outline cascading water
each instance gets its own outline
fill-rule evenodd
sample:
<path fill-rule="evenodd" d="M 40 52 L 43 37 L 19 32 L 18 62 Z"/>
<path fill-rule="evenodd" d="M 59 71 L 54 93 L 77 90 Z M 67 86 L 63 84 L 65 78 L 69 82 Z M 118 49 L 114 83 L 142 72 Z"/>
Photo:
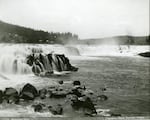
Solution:
<path fill-rule="evenodd" d="M 65 56 L 93 56 L 112 55 L 130 55 L 137 54 L 144 51 L 149 51 L 149 47 L 147 46 L 130 46 L 130 50 L 128 47 L 129 46 L 119 46 L 115 45 L 111 46 L 107 45 L 102 46 L 94 46 L 90 45 L 90 46 L 85 45 L 67 46 L 57 45 L 39 44 L 0 44 L 0 73 L 11 74 L 28 74 L 32 73 L 31 66 L 27 65 L 26 62 L 26 57 L 31 54 L 34 53 L 41 53 L 48 54 L 52 52 L 56 53 L 57 54 L 65 54 Z M 48 63 L 48 58 L 45 57 L 44 60 L 45 58 L 43 65 L 48 68 L 46 68 L 48 71 L 52 71 L 47 69 L 49 69 L 51 68 Z M 59 64 L 61 65 L 61 68 L 66 67 L 62 65 L 64 64 Z M 60 63 L 62 63 L 62 60 L 59 58 Z M 57 71 L 57 68 L 56 67 L 53 69 Z"/>
<path fill-rule="evenodd" d="M 11 74 L 26 74 L 31 73 L 31 69 L 26 63 L 25 58 L 28 52 L 28 48 L 24 48 L 18 45 L 17 46 L 13 45 L 0 45 L 0 73 Z"/>
<path fill-rule="evenodd" d="M 126 45 L 101 45 L 93 46 L 95 45 L 77 45 L 76 47 L 78 50 L 81 56 L 133 56 L 138 54 L 139 53 L 149 51 L 149 46 L 143 46 L 145 45 L 139 46 L 141 45 L 137 46 L 139 45 L 133 45 L 129 47 Z"/>
<path fill-rule="evenodd" d="M 79 51 L 75 48 L 71 47 L 67 47 L 59 45 L 45 45 L 34 44 L 36 45 L 28 44 L 0 44 L 0 73 L 3 74 L 30 74 L 32 73 L 32 69 L 31 66 L 28 65 L 26 59 L 27 56 L 33 53 L 37 53 L 48 54 L 52 52 L 56 53 L 57 54 L 65 54 L 66 56 L 70 56 L 79 55 Z M 43 65 L 46 67 L 46 70 L 50 71 L 51 68 L 48 63 L 49 62 L 47 57 L 43 57 L 44 61 Z M 59 59 L 60 63 L 62 63 L 62 61 L 63 60 Z M 62 68 L 64 67 L 63 64 L 60 64 Z M 57 67 L 53 68 L 57 71 Z"/>

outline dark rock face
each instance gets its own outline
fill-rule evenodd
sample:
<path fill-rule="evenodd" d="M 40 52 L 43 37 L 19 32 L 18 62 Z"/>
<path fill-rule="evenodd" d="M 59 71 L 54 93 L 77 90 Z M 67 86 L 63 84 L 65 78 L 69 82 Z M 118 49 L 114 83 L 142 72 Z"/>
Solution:
<path fill-rule="evenodd" d="M 105 101 L 109 98 L 105 95 L 99 95 L 98 98 L 98 100 L 103 101 Z"/>
<path fill-rule="evenodd" d="M 143 53 L 142 53 L 137 54 L 143 57 L 150 57 L 150 52 L 145 52 Z"/>
<path fill-rule="evenodd" d="M 62 115 L 63 113 L 63 109 L 62 105 L 58 104 L 55 106 L 49 106 L 48 108 L 51 113 L 52 111 L 52 114 L 57 115 Z"/>
<path fill-rule="evenodd" d="M 32 70 L 34 74 L 38 75 L 44 72 L 45 73 L 50 73 L 52 74 L 54 70 L 59 72 L 64 71 L 76 71 L 79 69 L 71 65 L 69 59 L 63 55 L 57 54 L 50 54 L 44 55 L 40 53 L 41 54 L 36 53 L 36 55 L 34 54 L 30 54 L 32 55 L 27 56 L 26 61 L 27 61 L 26 63 L 31 66 L 32 66 Z"/>
<path fill-rule="evenodd" d="M 27 56 L 27 64 L 31 66 L 33 65 L 33 63 L 35 60 L 34 54 Z"/>
<path fill-rule="evenodd" d="M 4 91 L 0 90 L 0 105 L 3 101 L 3 92 Z"/>
<path fill-rule="evenodd" d="M 32 85 L 28 83 L 28 84 L 25 85 L 20 93 L 20 97 L 25 100 L 32 100 L 36 97 L 38 96 L 38 92 L 36 88 Z"/>
<path fill-rule="evenodd" d="M 13 103 L 17 104 L 19 101 L 19 95 L 16 89 L 9 87 L 11 88 L 6 88 L 4 92 L 4 96 L 3 94 L 5 101 L 6 99 L 7 103 L 11 103 L 9 104 Z"/>

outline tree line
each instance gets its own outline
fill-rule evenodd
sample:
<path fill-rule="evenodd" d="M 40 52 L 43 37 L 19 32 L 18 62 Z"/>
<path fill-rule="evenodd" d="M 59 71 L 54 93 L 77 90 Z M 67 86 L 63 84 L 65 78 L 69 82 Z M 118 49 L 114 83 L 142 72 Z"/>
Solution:
<path fill-rule="evenodd" d="M 4 22 L 0 21 L 0 42 L 9 43 L 38 43 L 45 44 L 43 43 L 56 44 L 65 44 L 71 41 L 75 41 L 79 39 L 78 37 L 79 36 L 70 32 L 63 33 L 57 32 L 49 32 L 41 30 L 36 30 L 29 28 L 23 27 L 16 25 L 9 24 Z"/>

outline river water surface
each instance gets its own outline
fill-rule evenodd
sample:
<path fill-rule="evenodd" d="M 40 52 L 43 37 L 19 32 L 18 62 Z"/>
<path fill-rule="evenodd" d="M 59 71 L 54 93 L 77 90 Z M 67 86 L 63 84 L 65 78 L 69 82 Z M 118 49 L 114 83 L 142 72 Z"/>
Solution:
<path fill-rule="evenodd" d="M 149 85 L 150 87 L 149 78 L 149 66 L 150 62 L 148 58 L 144 58 L 137 55 L 137 52 L 141 51 L 147 51 L 148 49 L 147 47 L 143 48 L 143 47 L 129 51 L 125 48 L 124 53 L 116 52 L 119 49 L 116 47 L 111 50 L 109 50 L 104 54 L 106 47 L 104 49 L 100 48 L 96 51 L 95 55 L 93 51 L 96 50 L 96 47 L 92 48 L 77 46 L 76 48 L 72 47 L 53 46 L 35 45 L 21 45 L 25 47 L 22 48 L 18 45 L 9 45 L 1 44 L 0 47 L 0 81 L 0 89 L 3 90 L 7 87 L 14 87 L 18 90 L 27 83 L 31 83 L 39 89 L 45 87 L 56 85 L 59 80 L 63 80 L 66 86 L 70 86 L 73 80 L 80 80 L 83 85 L 92 90 L 97 94 L 104 94 L 108 96 L 108 100 L 103 102 L 98 103 L 97 107 L 101 109 L 109 109 L 113 113 L 121 114 L 123 116 L 148 116 L 150 110 Z M 55 75 L 50 77 L 40 77 L 33 75 L 29 67 L 24 63 L 24 59 L 26 54 L 30 53 L 30 48 L 34 47 L 39 48 L 46 53 L 56 50 L 58 53 L 60 52 L 65 54 L 69 57 L 71 64 L 79 68 L 78 72 L 72 72 L 74 73 L 59 76 Z M 0 106 L 0 117 L 13 116 L 20 116 L 24 117 L 35 116 L 52 117 L 50 116 L 54 116 L 48 112 L 42 113 L 36 113 L 32 110 L 31 105 L 33 103 L 29 103 L 21 105 L 10 105 L 3 102 Z M 83 115 L 79 112 L 76 112 L 72 110 L 70 105 L 66 104 L 64 99 L 55 100 L 51 99 L 47 99 L 43 101 L 47 104 L 51 104 L 62 103 L 64 106 L 64 115 L 58 117 L 71 116 Z M 18 61 L 18 68 L 14 74 L 12 67 L 13 62 L 16 58 L 20 63 Z M 106 88 L 105 92 L 101 91 L 102 88 Z M 102 55 L 100 49 L 104 51 Z M 112 52 L 111 56 L 109 52 Z"/>

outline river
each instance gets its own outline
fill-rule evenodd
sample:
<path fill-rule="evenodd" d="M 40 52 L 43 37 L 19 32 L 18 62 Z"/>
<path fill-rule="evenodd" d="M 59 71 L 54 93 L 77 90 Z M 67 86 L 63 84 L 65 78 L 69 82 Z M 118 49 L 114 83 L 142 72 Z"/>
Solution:
<path fill-rule="evenodd" d="M 71 81 L 78 80 L 88 88 L 99 94 L 104 94 L 108 96 L 108 100 L 103 102 L 98 102 L 98 107 L 102 109 L 109 109 L 111 112 L 120 114 L 124 116 L 145 116 L 149 115 L 149 108 L 150 104 L 149 93 L 149 65 L 150 63 L 148 58 L 144 58 L 136 55 L 141 52 L 145 52 L 149 50 L 149 46 L 132 46 L 129 48 L 126 46 L 122 46 L 121 52 L 119 46 L 80 46 L 82 45 L 74 46 L 48 45 L 43 45 L 13 44 L 0 44 L 0 89 L 3 90 L 7 87 L 14 87 L 18 90 L 27 83 L 31 83 L 39 89 L 45 87 L 57 84 L 57 81 L 63 80 L 66 85 L 70 85 Z M 64 54 L 70 59 L 71 64 L 79 68 L 78 72 L 73 72 L 73 73 L 60 76 L 44 77 L 40 77 L 36 76 L 32 73 L 31 69 L 25 62 L 25 57 L 33 51 L 38 51 L 42 52 L 47 53 L 54 51 L 55 53 Z M 31 102 L 26 105 L 9 105 L 4 103 L 0 105 L 0 117 L 13 116 L 27 116 L 25 117 L 34 116 L 43 116 L 49 117 L 54 115 L 47 113 L 34 113 L 30 106 Z M 68 116 L 73 116 L 80 115 L 80 113 L 74 111 L 66 104 L 64 115 L 59 117 Z M 53 104 L 61 101 L 64 105 L 64 100 L 52 100 L 48 104 Z M 14 71 L 13 64 L 17 60 L 17 67 Z M 105 92 L 100 91 L 101 88 L 106 88 Z M 46 103 L 49 100 L 45 100 Z"/>

